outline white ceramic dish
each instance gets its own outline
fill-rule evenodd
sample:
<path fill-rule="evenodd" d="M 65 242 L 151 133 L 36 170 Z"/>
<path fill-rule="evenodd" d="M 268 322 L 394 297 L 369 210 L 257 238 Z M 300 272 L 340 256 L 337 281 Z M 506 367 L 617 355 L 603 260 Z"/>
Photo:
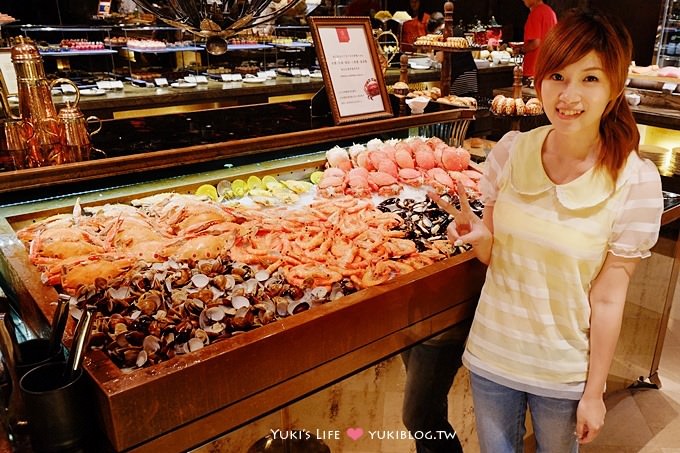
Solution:
<path fill-rule="evenodd" d="M 106 94 L 106 90 L 101 89 L 97 88 L 94 88 L 90 89 L 81 89 L 80 92 L 81 96 L 99 96 L 104 95 Z"/>
<path fill-rule="evenodd" d="M 192 82 L 186 82 L 182 81 L 184 82 L 175 82 L 171 84 L 171 87 L 176 88 L 193 88 L 197 86 L 197 84 Z"/>
<path fill-rule="evenodd" d="M 478 69 L 491 67 L 490 66 L 490 62 L 488 60 L 484 59 L 475 59 L 474 61 L 476 66 Z"/>
<path fill-rule="evenodd" d="M 421 96 L 414 98 L 406 99 L 406 102 L 410 109 L 412 114 L 420 114 L 424 113 L 424 110 L 431 98 Z"/>
<path fill-rule="evenodd" d="M 266 78 L 258 77 L 245 77 L 242 81 L 245 83 L 262 83 L 266 81 Z"/>
<path fill-rule="evenodd" d="M 641 100 L 641 96 L 635 93 L 626 93 L 625 96 L 627 103 L 632 106 L 636 106 L 640 104 Z"/>
<path fill-rule="evenodd" d="M 413 69 L 428 69 L 431 67 L 432 61 L 428 58 L 412 58 L 408 60 L 408 62 L 409 66 Z"/>
<path fill-rule="evenodd" d="M 323 78 L 322 73 L 320 72 L 314 72 L 310 74 L 310 78 L 320 79 Z"/>

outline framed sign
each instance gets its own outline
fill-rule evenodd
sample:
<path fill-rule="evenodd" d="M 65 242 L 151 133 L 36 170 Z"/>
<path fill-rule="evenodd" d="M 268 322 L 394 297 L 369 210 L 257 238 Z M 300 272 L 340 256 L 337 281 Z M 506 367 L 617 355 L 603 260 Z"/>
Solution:
<path fill-rule="evenodd" d="M 392 111 L 379 60 L 377 48 L 374 40 L 369 18 L 359 17 L 317 17 L 313 16 L 309 18 L 317 55 L 323 76 L 324 82 L 335 123 L 340 124 L 371 119 L 391 117 Z"/>
<path fill-rule="evenodd" d="M 18 84 L 15 69 L 11 60 L 11 48 L 0 48 L 0 72 L 5 82 L 6 87 L 0 87 L 1 88 L 6 88 L 7 92 L 3 95 L 16 95 L 18 92 Z"/>

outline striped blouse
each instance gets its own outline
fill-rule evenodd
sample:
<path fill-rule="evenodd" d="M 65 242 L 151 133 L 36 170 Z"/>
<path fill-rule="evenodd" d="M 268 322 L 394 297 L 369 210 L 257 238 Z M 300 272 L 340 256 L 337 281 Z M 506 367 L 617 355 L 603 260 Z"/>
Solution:
<path fill-rule="evenodd" d="M 589 289 L 609 253 L 624 257 L 646 257 L 657 240 L 663 206 L 660 177 L 655 166 L 632 151 L 615 185 L 605 172 L 592 169 L 567 184 L 556 185 L 547 176 L 542 166 L 541 147 L 552 126 L 545 126 L 525 133 L 511 132 L 504 136 L 490 154 L 482 184 L 482 199 L 486 205 L 493 206 L 494 241 L 491 259 L 463 359 L 464 363 L 472 372 L 511 388 L 543 396 L 573 399 L 580 399 L 585 383 L 588 367 L 590 315 Z"/>

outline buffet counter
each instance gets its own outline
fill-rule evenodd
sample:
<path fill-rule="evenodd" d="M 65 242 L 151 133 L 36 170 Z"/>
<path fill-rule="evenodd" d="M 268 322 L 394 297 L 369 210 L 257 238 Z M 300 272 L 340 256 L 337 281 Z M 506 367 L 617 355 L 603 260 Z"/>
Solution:
<path fill-rule="evenodd" d="M 380 361 L 471 316 L 486 270 L 468 251 L 369 288 L 210 345 L 191 354 L 184 354 L 149 367 L 124 372 L 102 351 L 89 351 L 83 364 L 96 406 L 93 416 L 99 423 L 101 451 L 183 451 L 244 425 L 328 385 Z M 292 122 L 300 130 L 275 132 L 260 137 L 238 138 L 217 144 L 167 150 L 40 169 L 23 180 L 48 182 L 53 176 L 78 182 L 83 177 L 93 178 L 99 189 L 8 204 L 0 209 L 0 274 L 25 323 L 40 336 L 47 336 L 57 294 L 53 287 L 44 285 L 37 270 L 29 263 L 27 251 L 14 234 L 18 229 L 52 215 L 71 212 L 77 201 L 82 207 L 122 202 L 164 192 L 193 193 L 199 186 L 251 175 L 301 179 L 325 164 L 325 152 L 302 153 L 304 146 L 317 145 L 326 150 L 343 141 L 384 134 L 399 135 L 429 124 L 463 119 L 471 112 L 463 109 L 447 109 L 435 112 L 345 126 L 325 126 L 315 129 L 308 117 L 306 124 Z M 103 178 L 108 173 L 140 172 L 149 164 L 158 168 L 172 165 L 185 171 L 167 179 L 144 173 L 146 181 L 106 188 Z M 221 159 L 240 154 L 252 154 L 253 163 L 225 166 Z M 213 165 L 211 170 L 189 171 L 197 160 Z M 64 343 L 70 345 L 75 323 L 68 322 Z M 236 107 L 234 112 L 216 111 L 219 117 L 239 114 Z M 290 154 L 272 158 L 272 153 L 288 149 Z M 278 107 L 292 109 L 295 105 L 287 104 Z M 309 116 L 309 103 L 302 104 Z M 40 175 L 41 170 L 55 173 Z"/>

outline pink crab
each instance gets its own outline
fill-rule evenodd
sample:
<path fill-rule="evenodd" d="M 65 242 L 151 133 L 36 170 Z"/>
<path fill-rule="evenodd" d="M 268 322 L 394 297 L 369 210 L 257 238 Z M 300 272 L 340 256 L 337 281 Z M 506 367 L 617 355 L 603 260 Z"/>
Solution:
<path fill-rule="evenodd" d="M 414 154 L 415 155 L 416 167 L 426 171 L 431 169 L 436 166 L 436 162 L 435 158 L 434 153 L 428 146 L 423 144 L 423 145 L 417 147 Z"/>
<path fill-rule="evenodd" d="M 442 165 L 446 170 L 453 171 L 461 171 L 465 169 L 469 166 L 470 158 L 470 153 L 463 148 L 450 147 L 442 148 L 442 153 L 441 157 Z"/>
<path fill-rule="evenodd" d="M 399 180 L 406 184 L 411 186 L 418 187 L 422 185 L 424 181 L 424 175 L 418 170 L 411 168 L 403 168 L 399 170 Z"/>
<path fill-rule="evenodd" d="M 365 197 L 370 195 L 372 190 L 369 181 L 369 173 L 365 168 L 359 167 L 353 169 L 348 173 L 347 182 L 347 188 L 345 189 L 345 193 L 358 197 Z"/>
<path fill-rule="evenodd" d="M 370 172 L 368 176 L 369 183 L 374 186 L 379 195 L 390 196 L 398 194 L 401 190 L 401 186 L 395 177 L 387 173 L 379 171 Z"/>
<path fill-rule="evenodd" d="M 453 180 L 450 176 L 445 170 L 441 168 L 436 167 L 427 171 L 426 176 L 426 182 L 430 185 L 439 193 L 445 193 L 451 191 L 455 191 L 455 184 Z"/>

